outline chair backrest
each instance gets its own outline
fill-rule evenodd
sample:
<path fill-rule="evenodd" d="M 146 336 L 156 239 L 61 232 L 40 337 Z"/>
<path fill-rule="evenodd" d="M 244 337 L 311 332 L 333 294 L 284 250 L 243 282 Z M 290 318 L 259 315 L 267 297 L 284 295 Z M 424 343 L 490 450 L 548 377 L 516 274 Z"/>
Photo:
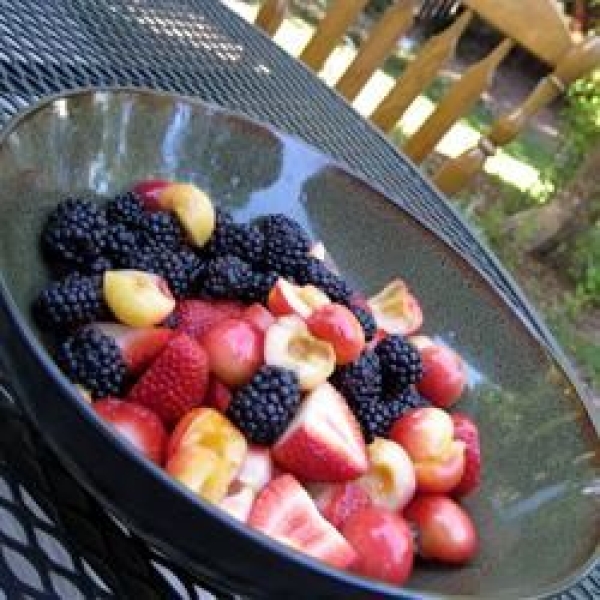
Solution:
<path fill-rule="evenodd" d="M 476 15 L 503 35 L 502 39 L 489 54 L 466 69 L 458 80 L 452 84 L 426 121 L 402 144 L 402 150 L 417 163 L 423 161 L 455 122 L 466 114 L 489 87 L 499 65 L 515 45 L 521 45 L 548 65 L 550 72 L 535 88 L 522 104 L 497 120 L 477 145 L 456 158 L 447 160 L 433 178 L 438 187 L 449 194 L 460 190 L 498 148 L 514 139 L 533 115 L 565 90 L 568 85 L 600 65 L 600 38 L 596 37 L 579 44 L 574 42 L 555 0 L 461 0 L 463 10 L 447 28 L 427 41 L 397 80 L 390 91 L 370 115 L 370 119 L 385 132 L 391 131 L 407 108 L 434 80 L 440 70 L 453 55 L 459 40 Z M 396 0 L 373 26 L 368 37 L 360 46 L 354 59 L 335 84 L 336 89 L 350 101 L 354 100 L 373 74 L 393 51 L 398 41 L 411 28 L 419 3 L 415 0 Z M 320 71 L 343 35 L 366 7 L 368 0 L 333 0 L 299 58 L 315 71 Z M 255 22 L 272 36 L 283 21 L 289 1 L 285 0 L 264 0 Z"/>

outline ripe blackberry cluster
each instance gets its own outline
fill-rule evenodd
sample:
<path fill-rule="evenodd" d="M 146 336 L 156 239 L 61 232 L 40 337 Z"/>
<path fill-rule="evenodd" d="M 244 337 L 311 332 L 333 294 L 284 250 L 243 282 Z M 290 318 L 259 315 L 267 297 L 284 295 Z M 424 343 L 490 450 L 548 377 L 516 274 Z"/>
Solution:
<path fill-rule="evenodd" d="M 274 214 L 260 218 L 256 224 L 264 237 L 263 261 L 266 268 L 284 275 L 294 275 L 307 256 L 311 245 L 310 239 L 300 225 L 292 219 L 282 214 Z"/>
<path fill-rule="evenodd" d="M 189 297 L 197 289 L 206 273 L 206 264 L 191 250 L 185 247 L 177 249 L 164 249 L 157 253 L 147 248 L 137 253 L 133 253 L 125 258 L 120 266 L 127 268 L 153 273 L 164 278 L 173 294 L 177 298 Z"/>
<path fill-rule="evenodd" d="M 303 261 L 297 265 L 293 275 L 294 279 L 301 285 L 305 285 L 309 284 L 317 287 L 327 294 L 332 301 L 344 304 L 348 304 L 352 295 L 352 290 L 345 280 L 328 269 L 326 265 L 319 259 L 312 257 L 305 257 Z"/>
<path fill-rule="evenodd" d="M 417 349 L 401 335 L 390 335 L 377 344 L 375 351 L 380 360 L 385 387 L 391 394 L 398 392 L 419 381 L 423 374 L 423 369 L 420 355 Z"/>
<path fill-rule="evenodd" d="M 257 302 L 266 303 L 268 295 L 278 277 L 275 273 L 265 273 L 253 270 L 249 264 L 236 256 L 230 255 L 215 258 L 207 264 L 201 287 L 201 293 L 209 298 L 239 300 L 248 303 Z"/>
<path fill-rule="evenodd" d="M 61 280 L 51 282 L 40 294 L 33 306 L 34 315 L 42 327 L 56 331 L 73 328 L 85 324 L 100 320 L 108 315 L 108 309 L 105 304 L 102 292 L 102 276 L 84 276 L 77 274 L 72 274 Z"/>
<path fill-rule="evenodd" d="M 331 379 L 333 384 L 349 402 L 355 401 L 356 403 L 360 403 L 379 400 L 382 394 L 382 378 L 379 357 L 372 350 L 366 350 L 354 362 L 337 368 Z"/>
<path fill-rule="evenodd" d="M 74 267 L 83 266 L 92 262 L 102 254 L 104 248 L 107 225 L 107 220 L 103 209 L 89 201 L 71 198 L 60 203 L 49 215 L 42 232 L 42 248 L 47 259 L 52 263 L 58 263 L 62 266 L 70 266 Z"/>
<path fill-rule="evenodd" d="M 135 226 L 139 219 L 144 213 L 144 208 L 142 203 L 138 196 L 133 192 L 129 192 L 124 194 L 118 195 L 107 203 L 105 208 L 107 219 L 112 223 L 119 223 L 128 226 Z"/>
<path fill-rule="evenodd" d="M 241 224 L 235 223 L 230 213 L 222 208 L 217 207 L 215 229 L 209 241 L 205 252 L 213 257 L 227 255 L 234 255 L 254 266 L 258 267 L 262 264 L 264 249 L 264 235 L 257 226 L 250 224 Z"/>
<path fill-rule="evenodd" d="M 118 396 L 123 393 L 127 375 L 127 367 L 121 355 L 121 351 L 113 339 L 90 327 L 85 327 L 69 338 L 61 345 L 59 353 L 59 361 L 66 375 L 72 380 L 82 385 L 91 393 L 93 398 L 100 398 L 108 396 Z"/>
<path fill-rule="evenodd" d="M 422 396 L 415 390 L 409 387 L 400 392 L 390 396 L 384 396 L 384 401 L 394 421 L 403 414 L 408 411 L 413 409 L 426 407 L 432 404 Z"/>
<path fill-rule="evenodd" d="M 184 242 L 184 232 L 176 217 L 172 214 L 165 212 L 156 212 L 154 213 L 144 213 L 139 219 L 134 230 L 138 241 L 138 244 L 145 249 L 154 251 L 158 253 L 164 250 L 171 250 L 181 248 Z"/>
<path fill-rule="evenodd" d="M 240 389 L 234 394 L 227 410 L 227 416 L 246 436 L 252 443 L 270 445 L 276 442 L 292 420 L 300 403 L 300 391 L 296 375 L 288 370 L 267 365 L 260 368 L 250 382 Z"/>
<path fill-rule="evenodd" d="M 364 439 L 367 444 L 371 443 L 375 437 L 386 437 L 388 434 L 396 418 L 392 415 L 391 406 L 379 399 L 360 399 L 356 400 L 348 400 L 348 404 L 360 426 Z"/>

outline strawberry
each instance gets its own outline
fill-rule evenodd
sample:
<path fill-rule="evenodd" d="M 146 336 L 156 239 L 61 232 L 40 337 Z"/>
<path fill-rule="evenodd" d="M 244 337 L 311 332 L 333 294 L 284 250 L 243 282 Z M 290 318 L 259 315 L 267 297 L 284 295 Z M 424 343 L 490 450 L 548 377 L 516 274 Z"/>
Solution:
<path fill-rule="evenodd" d="M 160 466 L 163 462 L 168 437 L 167 433 L 161 421 L 155 413 L 146 407 L 120 400 L 116 398 L 107 397 L 93 403 L 93 408 L 102 419 L 113 426 L 115 430 L 145 456 Z"/>
<path fill-rule="evenodd" d="M 362 486 L 355 482 L 348 482 L 346 483 L 317 485 L 311 494 L 316 505 L 323 516 L 335 527 L 339 530 L 342 528 L 346 520 L 355 512 L 372 504 L 371 499 L 367 491 Z"/>
<path fill-rule="evenodd" d="M 322 517 L 308 494 L 295 478 L 287 473 L 274 479 L 260 492 L 253 505 L 248 520 L 250 526 L 277 540 L 324 562 L 334 567 L 346 568 L 355 560 L 356 554 L 350 545 L 333 526 Z"/>
<path fill-rule="evenodd" d="M 244 307 L 236 302 L 230 301 L 209 301 L 197 299 L 189 299 L 178 302 L 174 311 L 174 317 L 177 323 L 176 330 L 189 335 L 199 341 L 202 336 L 206 332 L 213 326 L 223 320 L 230 317 L 240 317 Z"/>
<path fill-rule="evenodd" d="M 364 442 L 359 425 L 342 396 L 327 382 L 315 388 L 306 398 L 291 423 L 273 448 L 273 456 L 278 465 L 303 481 L 326 482 L 341 482 L 353 479 L 365 473 L 368 468 L 368 461 Z"/>
<path fill-rule="evenodd" d="M 147 407 L 155 411 L 167 426 L 171 427 L 189 410 L 202 404 L 208 385 L 208 358 L 203 348 L 190 337 L 184 334 L 179 334 L 170 341 L 130 391 L 128 400 Z"/>
<path fill-rule="evenodd" d="M 137 374 L 144 370 L 162 350 L 174 334 L 172 330 L 165 327 L 151 327 L 135 328 L 120 324 L 108 323 L 97 323 L 92 326 L 105 335 L 112 338 L 121 350 L 123 358 L 130 373 Z"/>
<path fill-rule="evenodd" d="M 479 487 L 481 476 L 481 453 L 478 428 L 472 420 L 466 415 L 462 413 L 455 413 L 451 415 L 454 426 L 454 439 L 459 440 L 464 442 L 466 446 L 465 451 L 465 465 L 462 478 L 458 485 L 451 492 L 457 496 L 463 496 L 467 495 Z"/>

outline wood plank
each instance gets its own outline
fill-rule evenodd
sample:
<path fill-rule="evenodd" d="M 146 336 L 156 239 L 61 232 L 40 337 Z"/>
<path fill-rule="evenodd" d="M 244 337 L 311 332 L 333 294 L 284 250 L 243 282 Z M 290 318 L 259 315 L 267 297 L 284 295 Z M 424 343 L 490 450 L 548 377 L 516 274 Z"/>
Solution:
<path fill-rule="evenodd" d="M 556 65 L 572 46 L 573 42 L 563 15 L 560 10 L 558 4 L 555 0 L 463 0 L 463 4 L 470 8 L 479 15 L 488 23 L 508 37 L 512 38 L 548 64 Z"/>
<path fill-rule="evenodd" d="M 368 38 L 361 46 L 354 60 L 336 84 L 336 89 L 349 100 L 354 99 L 375 71 L 384 61 L 394 48 L 398 40 L 409 28 L 412 24 L 415 5 L 415 0 L 400 0 L 387 9 L 383 16 L 373 27 Z"/>
<path fill-rule="evenodd" d="M 288 0 L 266 0 L 262 5 L 255 19 L 255 24 L 272 37 L 276 33 L 284 19 L 287 10 Z"/>
<path fill-rule="evenodd" d="M 457 120 L 467 113 L 484 91 L 489 87 L 498 66 L 513 46 L 513 41 L 505 37 L 495 49 L 484 58 L 468 68 L 462 76 L 449 90 L 426 121 L 407 141 L 403 147 L 403 151 L 416 162 L 421 162 L 435 147 L 444 135 Z"/>
<path fill-rule="evenodd" d="M 427 88 L 436 76 L 439 70 L 454 53 L 457 43 L 472 17 L 472 11 L 465 11 L 451 26 L 441 33 L 431 38 L 422 48 L 416 57 L 407 67 L 392 89 L 375 110 L 369 118 L 385 132 L 389 132 L 420 92 Z"/>
<path fill-rule="evenodd" d="M 536 87 L 522 104 L 509 113 L 499 118 L 493 125 L 489 133 L 481 139 L 477 146 L 469 149 L 459 156 L 446 162 L 432 178 L 440 190 L 447 194 L 454 194 L 464 187 L 468 182 L 483 166 L 487 158 L 495 152 L 496 148 L 507 144 L 517 137 L 533 116 L 559 96 L 564 88 L 573 82 L 600 67 L 600 37 L 596 36 L 572 48 L 552 73 L 540 81 Z"/>
<path fill-rule="evenodd" d="M 315 71 L 320 71 L 329 56 L 347 29 L 356 19 L 367 4 L 368 0 L 335 0 L 319 24 L 315 33 L 299 57 L 304 63 Z"/>

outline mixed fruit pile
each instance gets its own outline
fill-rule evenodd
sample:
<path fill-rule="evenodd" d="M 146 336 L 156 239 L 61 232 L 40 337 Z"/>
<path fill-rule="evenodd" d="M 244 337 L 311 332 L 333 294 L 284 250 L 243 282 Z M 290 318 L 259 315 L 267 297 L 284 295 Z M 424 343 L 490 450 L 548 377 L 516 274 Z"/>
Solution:
<path fill-rule="evenodd" d="M 415 556 L 459 565 L 471 559 L 477 548 L 476 528 L 458 500 L 478 488 L 481 468 L 478 429 L 467 415 L 448 411 L 462 395 L 466 377 L 464 363 L 454 350 L 417 333 L 424 319 L 417 300 L 399 278 L 369 299 L 350 287 L 326 258 L 323 243 L 314 243 L 299 224 L 285 215 L 271 214 L 240 224 L 192 184 L 153 180 L 139 183 L 129 192 L 100 204 L 80 199 L 67 199 L 50 212 L 41 234 L 42 251 L 56 278 L 41 292 L 32 309 L 41 327 L 54 334 L 57 361 L 95 411 L 134 447 L 194 493 L 268 536 L 335 567 L 401 585 L 411 573 Z"/>

